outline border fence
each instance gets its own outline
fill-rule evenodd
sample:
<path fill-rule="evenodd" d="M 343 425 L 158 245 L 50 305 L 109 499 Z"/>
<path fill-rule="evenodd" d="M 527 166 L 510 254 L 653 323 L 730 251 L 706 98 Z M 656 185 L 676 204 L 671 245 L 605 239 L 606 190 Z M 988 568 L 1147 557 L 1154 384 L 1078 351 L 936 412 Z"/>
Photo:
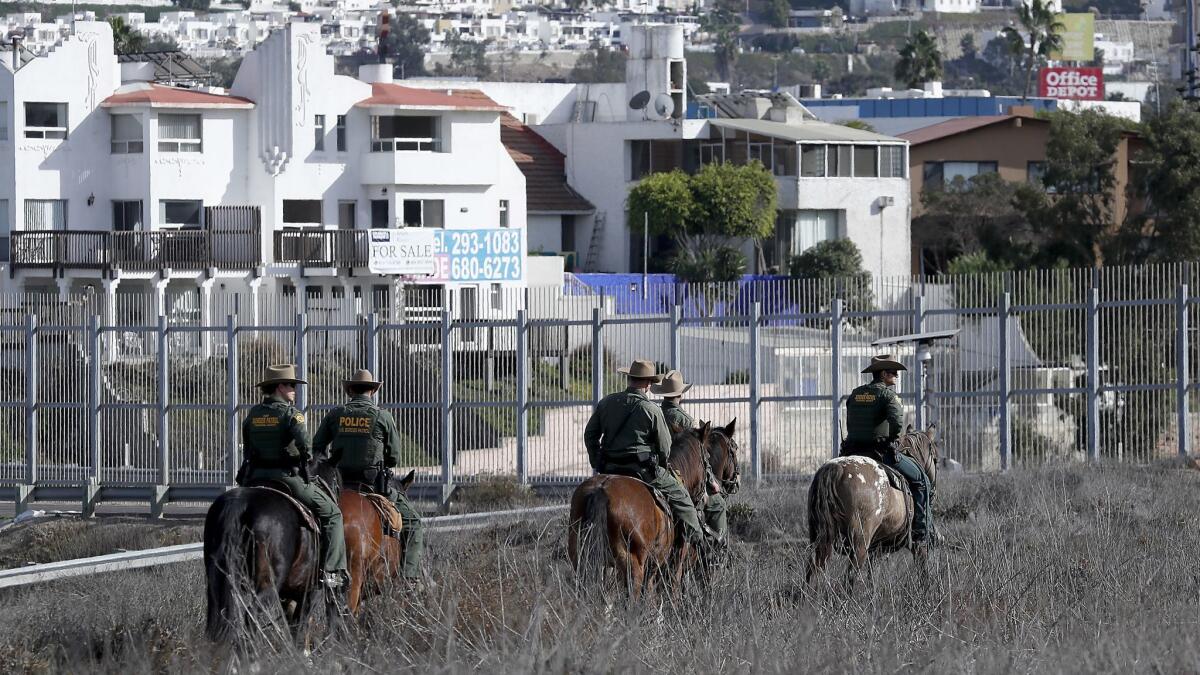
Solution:
<path fill-rule="evenodd" d="M 213 294 L 210 307 L 197 308 L 195 290 L 172 285 L 165 303 L 137 293 L 118 294 L 118 308 L 105 308 L 103 295 L 0 297 L 0 498 L 18 501 L 81 499 L 86 513 L 102 500 L 148 500 L 157 513 L 165 502 L 211 500 L 231 484 L 240 460 L 240 422 L 256 399 L 254 385 L 267 363 L 295 362 L 309 383 L 297 396 L 313 433 L 324 413 L 343 400 L 340 383 L 354 368 L 368 367 L 385 382 L 379 402 L 396 417 L 403 441 L 403 464 L 446 500 L 454 486 L 501 475 L 529 484 L 572 484 L 590 473 L 581 432 L 598 399 L 625 386 L 615 369 L 638 357 L 681 370 L 694 386 L 684 403 L 695 418 L 724 425 L 735 419 L 745 475 L 759 481 L 807 475 L 835 452 L 843 432 L 842 403 L 872 354 L 890 351 L 910 366 L 898 387 L 914 425 L 939 424 L 942 454 L 977 472 L 1045 462 L 1107 459 L 1140 462 L 1187 453 L 1195 439 L 1196 321 L 1196 268 L 1182 264 L 895 279 L 754 280 L 729 284 L 689 285 L 655 282 L 598 290 L 571 277 L 562 287 L 472 289 L 470 293 L 411 288 L 388 297 Z M 912 342 L 874 346 L 889 337 L 958 329 L 954 337 L 929 343 L 926 361 Z"/>

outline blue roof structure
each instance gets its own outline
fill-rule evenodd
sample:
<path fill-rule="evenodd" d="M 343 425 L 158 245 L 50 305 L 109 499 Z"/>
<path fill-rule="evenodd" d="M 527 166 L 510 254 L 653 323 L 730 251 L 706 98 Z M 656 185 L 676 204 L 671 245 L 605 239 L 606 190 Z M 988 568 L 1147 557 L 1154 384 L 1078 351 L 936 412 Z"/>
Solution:
<path fill-rule="evenodd" d="M 1037 112 L 1057 110 L 1057 99 L 1031 98 L 1022 104 L 1020 97 L 1011 96 L 986 97 L 982 96 L 968 96 L 964 97 L 878 99 L 874 98 L 802 99 L 801 103 L 820 116 L 818 109 L 824 107 L 836 107 L 841 108 L 858 107 L 858 119 L 883 118 L 944 117 L 990 116 L 1007 114 L 1010 108 L 1017 105 L 1030 106 Z"/>

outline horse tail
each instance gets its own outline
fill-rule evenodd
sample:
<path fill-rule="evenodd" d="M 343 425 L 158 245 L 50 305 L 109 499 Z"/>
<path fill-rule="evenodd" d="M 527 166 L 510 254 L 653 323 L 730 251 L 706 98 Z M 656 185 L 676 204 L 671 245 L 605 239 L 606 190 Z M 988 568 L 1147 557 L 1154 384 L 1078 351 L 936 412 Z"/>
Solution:
<path fill-rule="evenodd" d="M 577 574 L 588 580 L 601 580 L 610 556 L 608 544 L 608 520 L 609 498 L 602 485 L 591 485 L 581 497 L 583 501 L 577 502 L 579 509 L 573 508 L 570 538 L 571 549 Z"/>
<path fill-rule="evenodd" d="M 253 570 L 246 569 L 256 561 L 254 536 L 243 528 L 249 505 L 245 497 L 229 492 L 217 499 L 209 509 L 204 526 L 204 557 L 207 587 L 206 635 L 213 641 L 221 641 L 240 634 L 243 613 L 239 607 L 239 591 L 249 578 L 253 578 Z"/>
<path fill-rule="evenodd" d="M 844 510 L 837 492 L 837 481 L 841 473 L 836 465 L 826 464 L 819 469 L 814 476 L 808 492 L 808 525 L 810 541 L 815 544 L 819 542 L 832 546 L 836 540 L 836 537 L 846 525 Z"/>

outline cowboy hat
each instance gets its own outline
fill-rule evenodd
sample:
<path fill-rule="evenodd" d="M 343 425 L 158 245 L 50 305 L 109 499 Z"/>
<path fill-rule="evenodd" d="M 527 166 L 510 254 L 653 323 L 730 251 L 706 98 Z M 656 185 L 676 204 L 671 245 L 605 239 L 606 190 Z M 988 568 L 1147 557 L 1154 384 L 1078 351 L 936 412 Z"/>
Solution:
<path fill-rule="evenodd" d="M 355 371 L 351 378 L 343 381 L 343 385 L 366 385 L 381 386 L 382 382 L 375 380 L 371 372 L 366 369 L 360 369 Z"/>
<path fill-rule="evenodd" d="M 308 384 L 305 380 L 296 377 L 296 368 L 294 364 L 276 364 L 267 366 L 263 380 L 256 386 L 262 386 L 276 384 Z"/>
<path fill-rule="evenodd" d="M 677 397 L 687 392 L 693 385 L 689 383 L 685 383 L 682 373 L 677 370 L 670 370 L 666 374 L 661 384 L 652 385 L 651 392 L 655 394 L 667 397 Z"/>
<path fill-rule="evenodd" d="M 655 372 L 655 366 L 650 360 L 634 360 L 630 366 L 626 368 L 617 368 L 617 372 L 627 375 L 629 378 L 644 379 L 650 379 L 657 383 L 662 381 L 663 375 Z"/>
<path fill-rule="evenodd" d="M 884 371 L 906 371 L 907 369 L 904 365 L 893 359 L 892 354 L 881 354 L 883 355 L 873 356 L 869 365 L 861 371 L 863 374 Z"/>

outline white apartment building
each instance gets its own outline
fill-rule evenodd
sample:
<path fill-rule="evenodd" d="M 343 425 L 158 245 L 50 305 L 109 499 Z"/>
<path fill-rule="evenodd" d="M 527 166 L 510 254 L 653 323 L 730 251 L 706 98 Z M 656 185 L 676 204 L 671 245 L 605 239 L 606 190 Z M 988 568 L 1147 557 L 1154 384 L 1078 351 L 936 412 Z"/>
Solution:
<path fill-rule="evenodd" d="M 333 60 L 320 45 L 317 24 L 293 23 L 273 33 L 244 60 L 230 91 L 179 88 L 150 81 L 151 63 L 117 63 L 107 23 L 76 22 L 73 33 L 50 52 L 16 67 L 5 57 L 0 72 L 0 289 L 105 293 L 111 312 L 118 292 L 153 293 L 164 312 L 164 298 L 181 290 L 199 294 L 204 312 L 214 291 L 246 293 L 256 301 L 263 286 L 308 296 L 399 295 L 402 286 L 416 284 L 439 288 L 439 303 L 480 316 L 494 308 L 498 289 L 526 284 L 524 260 L 526 212 L 525 177 L 501 142 L 500 121 L 504 108 L 476 91 L 414 89 L 391 83 L 391 65 L 365 65 L 357 78 L 334 74 Z M 366 254 L 372 229 L 433 228 L 448 242 L 458 231 L 486 230 L 505 240 L 513 267 L 500 274 L 441 262 L 434 276 L 403 278 L 371 274 Z"/>
<path fill-rule="evenodd" d="M 867 268 L 873 275 L 904 275 L 910 272 L 910 199 L 906 141 L 821 121 L 788 95 L 755 93 L 707 97 L 705 113 L 689 106 L 686 93 L 686 67 L 681 26 L 635 25 L 628 27 L 630 54 L 624 83 L 580 84 L 481 82 L 472 84 L 505 107 L 563 152 L 568 184 L 596 208 L 593 215 L 576 218 L 560 232 L 530 222 L 530 247 L 572 255 L 585 272 L 640 272 L 642 268 L 642 227 L 626 223 L 625 202 L 630 189 L 646 174 L 678 168 L 691 172 L 710 162 L 761 161 L 776 177 L 779 213 L 776 240 L 764 243 L 767 268 L 781 269 L 790 257 L 825 239 L 851 239 L 861 251 Z M 415 80 L 405 83 L 435 89 L 452 84 L 433 80 Z"/>

